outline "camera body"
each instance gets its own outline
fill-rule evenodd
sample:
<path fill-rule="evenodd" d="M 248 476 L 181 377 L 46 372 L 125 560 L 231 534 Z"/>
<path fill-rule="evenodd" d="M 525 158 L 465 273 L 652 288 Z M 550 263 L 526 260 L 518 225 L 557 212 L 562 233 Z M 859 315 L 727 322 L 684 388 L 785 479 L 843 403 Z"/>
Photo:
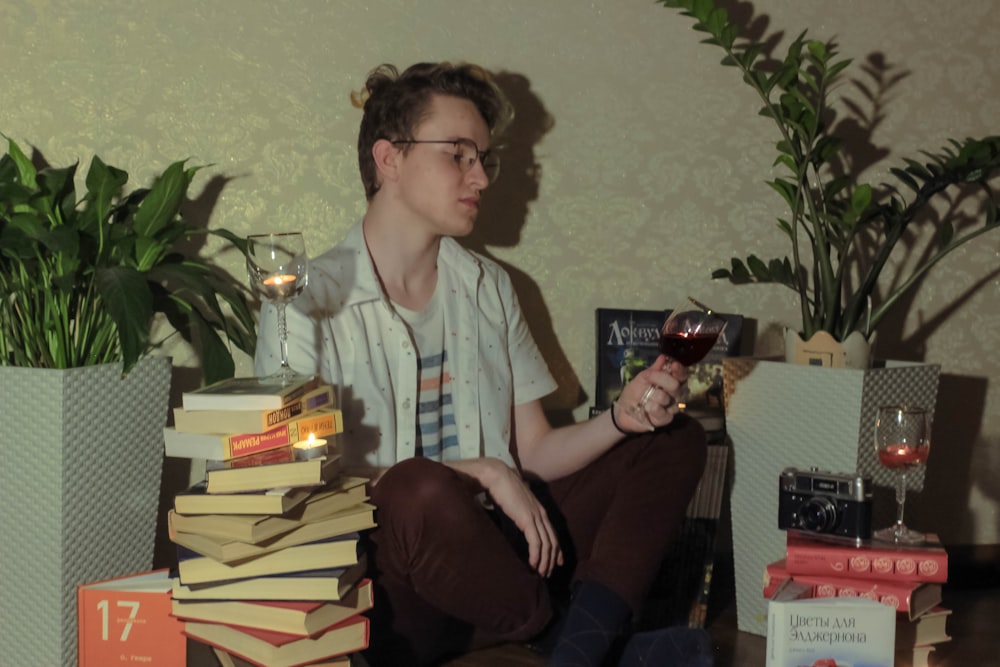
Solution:
<path fill-rule="evenodd" d="M 872 535 L 872 487 L 870 479 L 854 474 L 842 474 L 811 468 L 806 472 L 790 466 L 783 470 L 779 478 L 778 528 L 784 530 L 800 531 L 816 536 L 821 536 L 858 543 L 870 539 Z"/>

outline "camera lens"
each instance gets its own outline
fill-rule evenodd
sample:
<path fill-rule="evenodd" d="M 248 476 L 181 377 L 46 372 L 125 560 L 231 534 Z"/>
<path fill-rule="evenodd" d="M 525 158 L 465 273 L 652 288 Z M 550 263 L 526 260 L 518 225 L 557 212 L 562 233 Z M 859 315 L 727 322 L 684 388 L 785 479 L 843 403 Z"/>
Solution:
<path fill-rule="evenodd" d="M 836 521 L 836 508 L 829 499 L 822 497 L 812 497 L 800 507 L 799 516 L 799 524 L 804 529 L 816 532 L 827 532 L 833 527 Z"/>

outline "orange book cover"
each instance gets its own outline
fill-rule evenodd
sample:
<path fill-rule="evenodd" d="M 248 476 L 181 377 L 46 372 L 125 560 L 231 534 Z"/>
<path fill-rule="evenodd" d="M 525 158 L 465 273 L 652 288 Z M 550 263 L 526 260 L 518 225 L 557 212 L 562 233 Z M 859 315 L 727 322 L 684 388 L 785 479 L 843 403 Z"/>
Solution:
<path fill-rule="evenodd" d="M 84 584 L 77 586 L 78 640 L 78 667 L 106 667 L 141 664 L 150 667 L 184 667 L 186 663 L 186 638 L 183 633 L 183 623 L 171 615 L 171 596 L 172 580 L 167 569 L 163 569 Z"/>

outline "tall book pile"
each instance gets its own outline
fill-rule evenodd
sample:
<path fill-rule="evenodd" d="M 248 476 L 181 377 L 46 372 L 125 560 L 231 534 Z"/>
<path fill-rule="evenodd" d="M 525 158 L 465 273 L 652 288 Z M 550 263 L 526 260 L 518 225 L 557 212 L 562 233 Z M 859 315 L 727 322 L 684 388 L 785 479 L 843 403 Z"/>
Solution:
<path fill-rule="evenodd" d="M 360 532 L 374 527 L 374 506 L 368 503 L 366 479 L 341 473 L 338 441 L 343 431 L 342 413 L 335 407 L 333 389 L 313 378 L 288 386 L 268 384 L 265 378 L 238 378 L 183 394 L 183 407 L 174 411 L 174 426 L 165 430 L 166 455 L 206 460 L 205 478 L 174 497 L 174 507 L 168 514 L 170 540 L 177 546 L 178 574 L 172 583 L 171 614 L 182 622 L 185 636 L 213 647 L 222 665 L 297 667 L 301 665 L 349 665 L 352 656 L 368 646 L 369 622 L 364 613 L 373 606 L 372 583 L 364 577 L 366 561 Z"/>
<path fill-rule="evenodd" d="M 895 651 L 897 663 L 920 667 L 932 664 L 930 657 L 937 645 L 950 640 L 946 623 L 951 611 L 942 606 L 942 584 L 947 583 L 948 559 L 946 551 L 936 535 L 928 533 L 926 543 L 919 545 L 900 545 L 872 541 L 856 546 L 790 530 L 786 537 L 785 558 L 769 564 L 765 567 L 763 595 L 770 600 L 785 582 L 790 581 L 807 588 L 809 598 L 867 598 L 895 609 Z"/>

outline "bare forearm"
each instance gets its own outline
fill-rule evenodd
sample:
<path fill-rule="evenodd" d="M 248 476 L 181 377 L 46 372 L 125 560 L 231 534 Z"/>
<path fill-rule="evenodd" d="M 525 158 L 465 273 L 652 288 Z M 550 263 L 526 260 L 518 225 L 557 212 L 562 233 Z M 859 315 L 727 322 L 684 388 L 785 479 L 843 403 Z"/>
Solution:
<path fill-rule="evenodd" d="M 521 464 L 524 471 L 545 480 L 554 480 L 576 472 L 604 454 L 625 436 L 614 427 L 608 410 L 600 415 L 586 421 L 550 430 L 538 439 L 528 451 L 521 452 Z"/>
<path fill-rule="evenodd" d="M 538 400 L 515 406 L 516 445 L 521 466 L 525 471 L 546 480 L 558 479 L 582 469 L 613 447 L 628 433 L 640 433 L 669 423 L 677 412 L 676 396 L 687 375 L 685 367 L 668 367 L 665 357 L 661 355 L 651 367 L 644 370 L 625 387 L 616 402 L 602 414 L 587 421 L 555 429 L 550 427 Z M 641 401 L 644 405 L 641 412 L 624 409 L 623 405 L 638 406 Z M 618 428 L 612 420 L 612 413 L 616 417 Z"/>
<path fill-rule="evenodd" d="M 482 490 L 490 490 L 499 478 L 502 471 L 498 467 L 508 468 L 504 461 L 494 458 L 479 458 L 462 460 L 445 461 L 444 464 L 467 477 Z"/>

